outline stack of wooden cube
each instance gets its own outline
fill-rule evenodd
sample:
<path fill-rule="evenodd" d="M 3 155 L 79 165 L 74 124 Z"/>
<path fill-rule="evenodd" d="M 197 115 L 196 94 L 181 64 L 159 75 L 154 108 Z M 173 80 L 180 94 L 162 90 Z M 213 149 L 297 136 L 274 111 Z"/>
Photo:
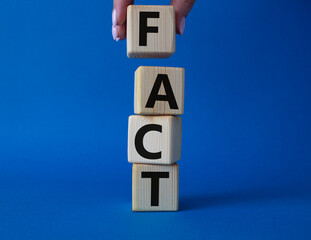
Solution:
<path fill-rule="evenodd" d="M 135 73 L 134 109 L 135 115 L 129 116 L 128 141 L 128 162 L 133 163 L 132 190 L 132 211 L 177 211 L 179 203 L 179 167 L 176 162 L 181 159 L 181 118 L 176 115 L 183 115 L 184 105 L 184 69 L 172 67 L 148 67 L 140 66 Z M 161 58 L 171 56 L 175 51 L 175 12 L 173 6 L 146 6 L 130 5 L 127 10 L 127 53 L 129 58 Z"/>

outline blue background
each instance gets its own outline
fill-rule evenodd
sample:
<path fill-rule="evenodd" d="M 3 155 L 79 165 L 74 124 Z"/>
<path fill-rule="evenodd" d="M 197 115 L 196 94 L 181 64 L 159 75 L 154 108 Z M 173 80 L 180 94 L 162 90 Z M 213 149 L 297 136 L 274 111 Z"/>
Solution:
<path fill-rule="evenodd" d="M 98 0 L 81 1 L 55 0 L 1 0 L 0 5 L 0 239 L 139 239 L 311 239 L 311 233 L 311 3 L 307 0 L 207 0 L 198 0 L 186 21 L 185 35 L 176 39 L 176 53 L 168 59 L 127 59 L 126 54 L 126 41 L 115 43 L 111 35 L 111 21 L 112 1 Z M 131 165 L 127 161 L 127 117 L 133 113 L 134 71 L 141 65 L 182 67 L 186 68 L 185 111 L 183 117 L 183 145 L 180 166 L 180 211 L 173 213 L 132 213 L 131 208 Z M 168 1 L 135 1 L 140 4 L 168 4 Z"/>

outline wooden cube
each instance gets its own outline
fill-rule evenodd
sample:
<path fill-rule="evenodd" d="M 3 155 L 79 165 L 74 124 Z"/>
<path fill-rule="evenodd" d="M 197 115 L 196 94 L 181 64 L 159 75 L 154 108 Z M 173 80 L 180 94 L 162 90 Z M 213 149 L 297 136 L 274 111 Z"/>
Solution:
<path fill-rule="evenodd" d="M 134 106 L 134 111 L 136 114 L 149 115 L 182 115 L 184 111 L 184 96 L 185 74 L 184 68 L 166 67 L 149 67 L 141 66 L 136 70 L 135 75 L 135 83 Z"/>
<path fill-rule="evenodd" d="M 174 116 L 147 116 L 133 115 L 129 117 L 128 140 L 128 161 L 132 163 L 162 164 L 172 164 L 180 159 L 181 155 L 181 118 Z"/>
<path fill-rule="evenodd" d="M 179 199 L 179 167 L 177 163 L 171 165 L 157 165 L 137 164 L 133 164 L 132 183 L 132 207 L 133 211 L 178 211 Z"/>
<path fill-rule="evenodd" d="M 130 5 L 127 9 L 127 54 L 129 58 L 165 58 L 171 56 L 175 51 L 175 37 L 176 33 L 175 26 L 175 11 L 173 6 L 154 6 Z"/>

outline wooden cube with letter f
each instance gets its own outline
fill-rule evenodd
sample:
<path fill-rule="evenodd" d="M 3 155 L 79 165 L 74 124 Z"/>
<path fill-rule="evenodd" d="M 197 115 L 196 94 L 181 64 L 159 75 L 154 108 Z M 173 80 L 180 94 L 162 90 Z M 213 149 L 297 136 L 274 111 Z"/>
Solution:
<path fill-rule="evenodd" d="M 173 6 L 154 6 L 130 5 L 127 9 L 127 54 L 129 58 L 166 58 L 172 55 L 175 51 L 175 11 Z"/>

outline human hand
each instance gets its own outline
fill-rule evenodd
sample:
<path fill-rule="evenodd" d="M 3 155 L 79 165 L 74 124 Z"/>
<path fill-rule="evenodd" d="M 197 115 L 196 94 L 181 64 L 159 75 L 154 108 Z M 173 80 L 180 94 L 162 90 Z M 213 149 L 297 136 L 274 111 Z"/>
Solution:
<path fill-rule="evenodd" d="M 112 21 L 112 33 L 113 39 L 117 41 L 122 40 L 126 38 L 126 27 L 127 11 L 127 7 L 132 4 L 134 4 L 134 0 L 114 0 L 113 2 Z M 170 5 L 173 5 L 175 9 L 176 27 L 176 33 L 182 36 L 184 32 L 185 26 L 185 19 L 192 8 L 196 0 L 172 0 Z"/>

